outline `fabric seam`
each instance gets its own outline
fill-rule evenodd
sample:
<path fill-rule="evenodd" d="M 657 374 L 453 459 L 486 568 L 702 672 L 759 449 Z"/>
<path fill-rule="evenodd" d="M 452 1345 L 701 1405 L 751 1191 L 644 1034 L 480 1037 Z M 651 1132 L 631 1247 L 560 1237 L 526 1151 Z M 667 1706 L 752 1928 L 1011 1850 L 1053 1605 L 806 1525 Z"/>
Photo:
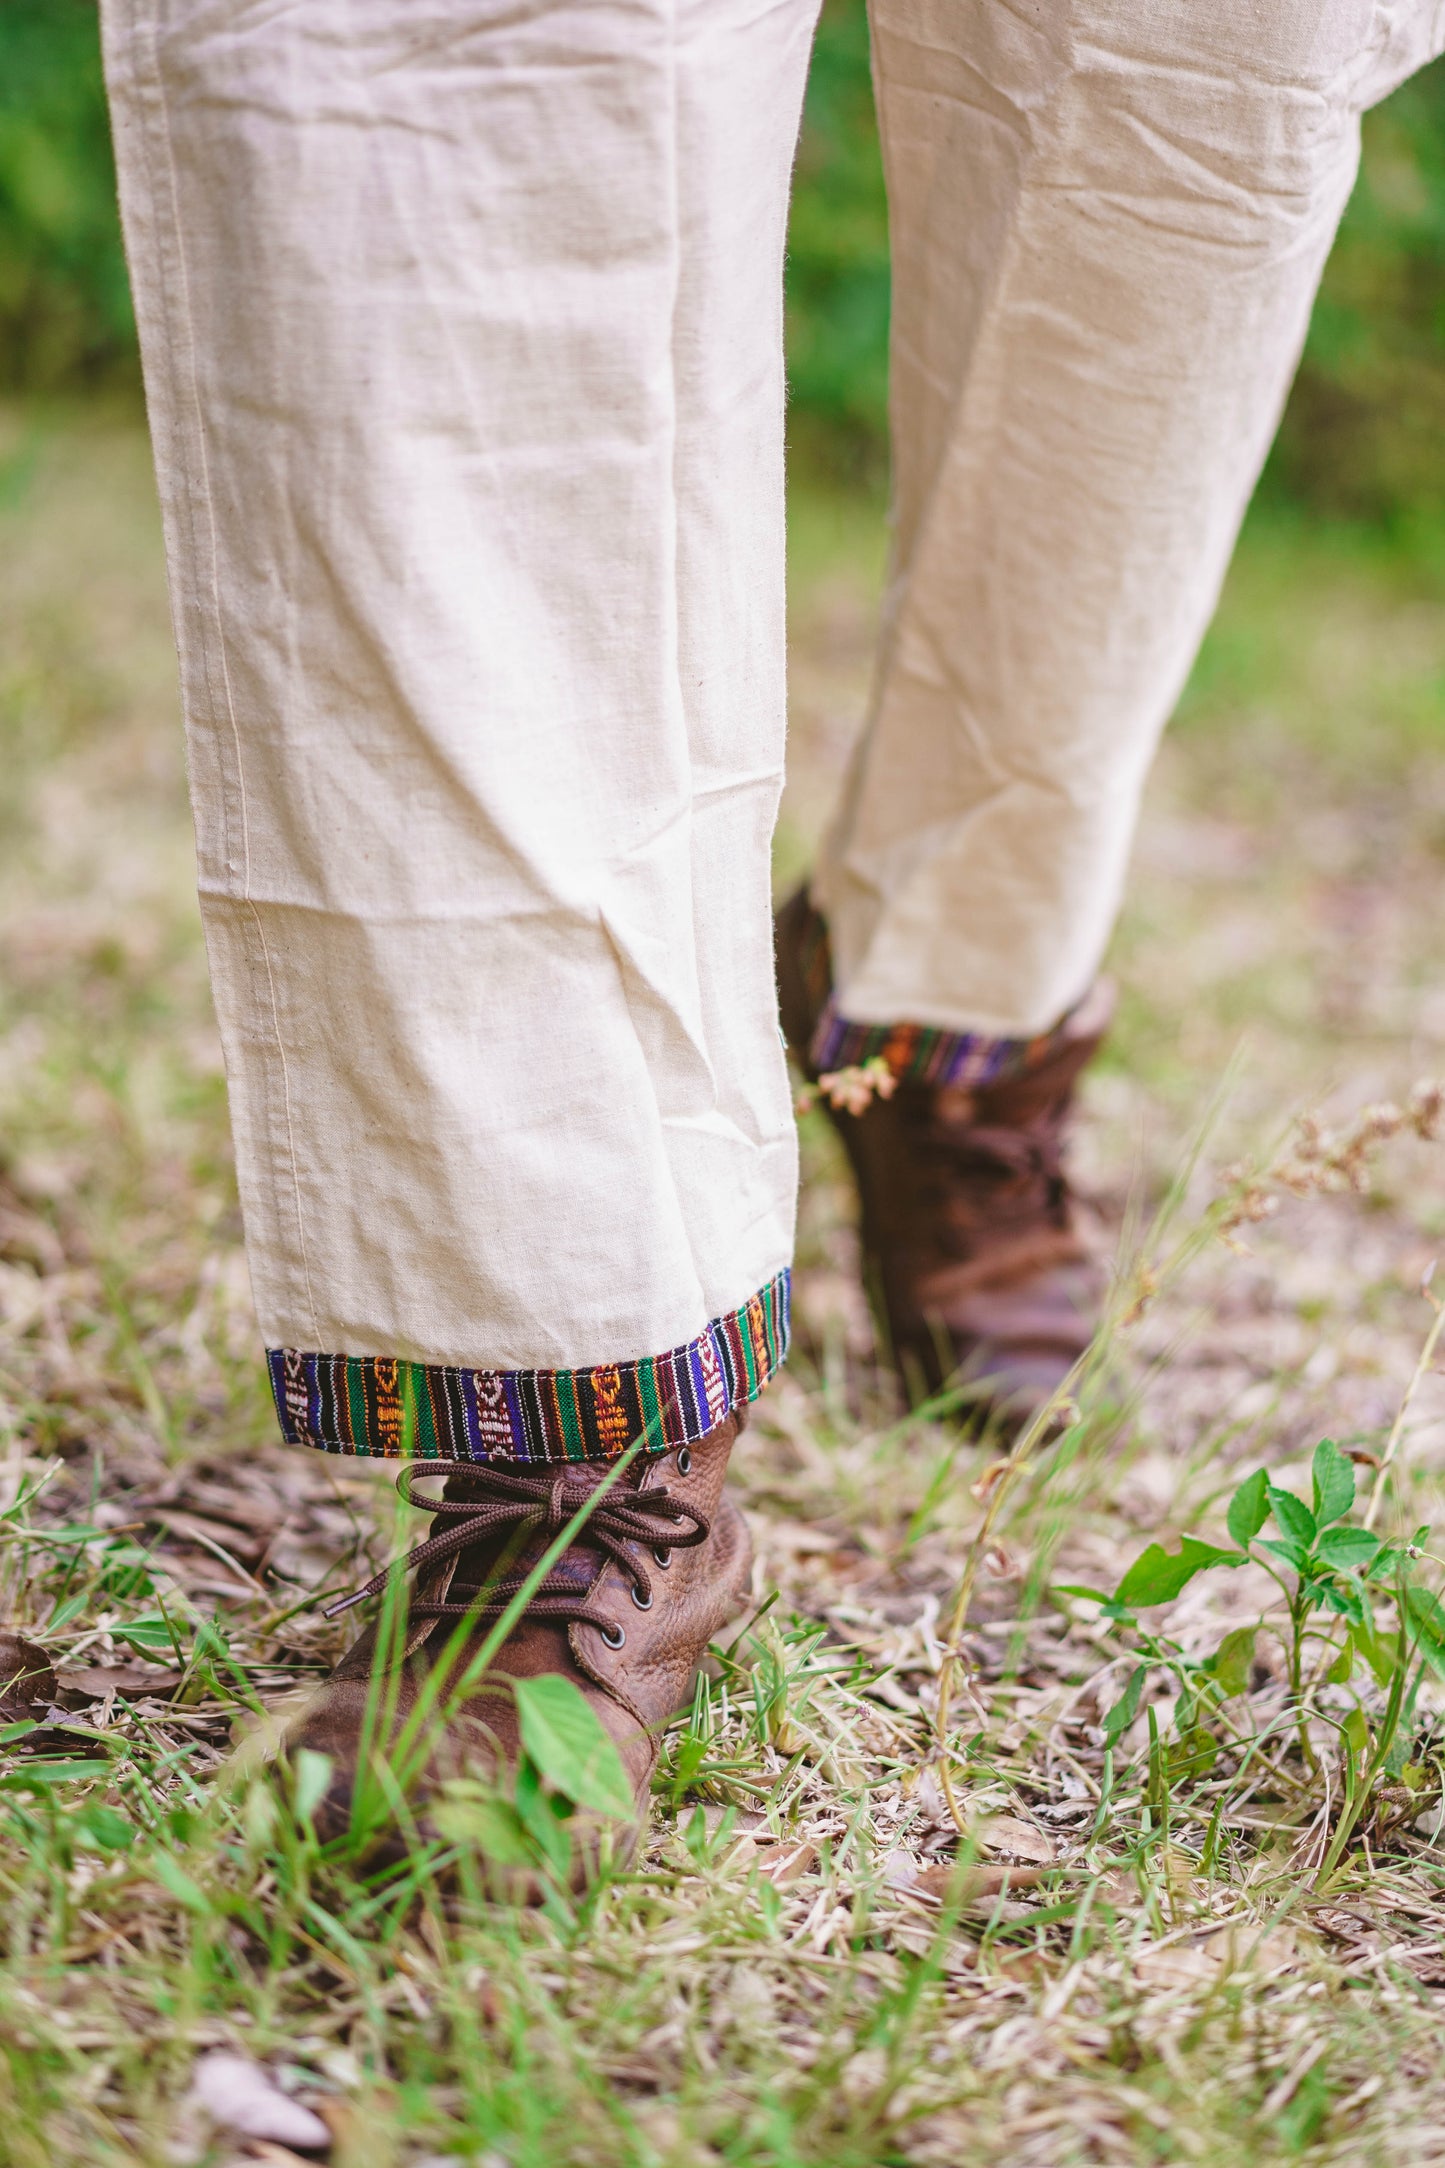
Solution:
<path fill-rule="evenodd" d="M 196 364 L 197 332 L 192 310 L 169 102 L 157 44 L 157 17 L 151 14 L 151 53 L 173 222 L 178 306 L 184 323 L 187 345 L 185 376 L 194 418 L 198 478 L 209 530 L 208 583 L 215 630 L 215 650 L 226 717 L 233 743 L 241 827 L 242 898 L 254 922 L 266 971 L 273 1034 L 281 1070 L 282 1096 L 299 1253 L 314 1334 L 321 1336 L 306 1237 L 287 1058 L 281 1028 L 275 978 L 260 916 L 252 896 L 249 814 L 242 743 L 230 675 L 219 583 L 219 530 L 212 487 L 203 408 Z M 174 365 L 174 347 L 167 332 Z"/>

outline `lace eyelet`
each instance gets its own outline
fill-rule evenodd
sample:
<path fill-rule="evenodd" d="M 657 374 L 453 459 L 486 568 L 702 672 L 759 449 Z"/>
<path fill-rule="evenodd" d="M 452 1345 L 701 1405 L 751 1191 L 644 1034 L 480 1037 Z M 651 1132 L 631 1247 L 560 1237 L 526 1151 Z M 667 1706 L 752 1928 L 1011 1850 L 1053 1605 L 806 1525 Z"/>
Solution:
<path fill-rule="evenodd" d="M 626 1638 L 625 1628 L 617 1621 L 610 1629 L 606 1625 L 599 1628 L 600 1635 L 605 1644 L 612 1649 L 619 1649 L 624 1645 Z"/>
<path fill-rule="evenodd" d="M 663 1547 L 655 1547 L 652 1552 L 652 1556 L 655 1562 L 661 1569 L 666 1570 L 670 1567 L 672 1554 L 670 1549 Z"/>
<path fill-rule="evenodd" d="M 652 1607 L 653 1597 L 650 1587 L 644 1595 L 640 1593 L 635 1585 L 631 1591 L 632 1602 L 639 1610 L 646 1611 Z"/>
<path fill-rule="evenodd" d="M 693 1463 L 690 1449 L 684 1445 L 678 1449 L 676 1456 L 676 1465 L 679 1474 L 685 1477 L 691 1472 Z"/>

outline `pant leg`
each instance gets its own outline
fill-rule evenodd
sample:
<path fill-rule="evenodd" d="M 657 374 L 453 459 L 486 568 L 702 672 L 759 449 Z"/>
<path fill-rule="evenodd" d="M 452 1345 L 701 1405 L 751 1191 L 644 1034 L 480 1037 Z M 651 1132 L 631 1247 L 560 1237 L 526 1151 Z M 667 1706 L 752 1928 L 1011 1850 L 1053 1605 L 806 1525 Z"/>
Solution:
<path fill-rule="evenodd" d="M 875 63 L 893 242 L 892 419 L 896 532 L 875 701 L 813 889 L 831 927 L 838 1012 L 859 1025 L 906 1021 L 946 1032 L 1023 1037 L 1048 1029 L 1091 983 L 1114 922 L 1142 787 L 1158 735 L 1189 670 L 1294 371 L 1318 280 L 1356 171 L 1359 110 L 1445 43 L 1441 0 L 1214 0 L 1066 0 L 1028 11 L 974 0 L 872 0 Z"/>
<path fill-rule="evenodd" d="M 759 10 L 737 0 L 339 0 L 248 10 L 228 0 L 105 0 L 105 50 L 181 661 L 205 929 L 226 1060 L 252 1285 L 287 1435 L 344 1451 L 571 1457 L 700 1435 L 759 1388 L 783 1354 L 796 1154 L 772 985 L 767 846 L 780 787 L 783 736 L 781 251 L 813 0 Z"/>

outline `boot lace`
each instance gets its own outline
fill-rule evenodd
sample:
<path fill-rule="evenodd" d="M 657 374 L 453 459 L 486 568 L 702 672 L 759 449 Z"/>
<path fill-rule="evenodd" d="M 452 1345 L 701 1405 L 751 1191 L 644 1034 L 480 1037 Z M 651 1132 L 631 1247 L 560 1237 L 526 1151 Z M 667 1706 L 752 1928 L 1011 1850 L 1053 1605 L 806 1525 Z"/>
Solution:
<path fill-rule="evenodd" d="M 440 1458 L 407 1466 L 397 1477 L 397 1490 L 406 1503 L 434 1513 L 433 1532 L 401 1559 L 325 1609 L 324 1616 L 336 1616 L 374 1595 L 408 1572 L 423 1572 L 481 1543 L 514 1550 L 537 1540 L 544 1546 L 590 1502 L 595 1501 L 574 1542 L 612 1559 L 628 1578 L 635 1604 L 646 1610 L 653 1600 L 652 1581 L 634 1545 L 650 1551 L 662 1565 L 673 1550 L 702 1544 L 710 1531 L 710 1519 L 662 1486 L 646 1490 L 614 1488 L 598 1499 L 595 1486 L 570 1473 L 524 1474 L 482 1463 Z M 447 1590 L 462 1601 L 412 1598 L 410 1616 L 432 1618 L 500 1615 L 528 1577 L 526 1565 L 477 1585 Z M 530 1594 L 522 1616 L 592 1623 L 612 1642 L 615 1622 L 591 1606 L 576 1580 L 559 1571 L 561 1559 Z M 447 1479 L 439 1500 L 415 1494 L 417 1480 L 439 1474 Z"/>

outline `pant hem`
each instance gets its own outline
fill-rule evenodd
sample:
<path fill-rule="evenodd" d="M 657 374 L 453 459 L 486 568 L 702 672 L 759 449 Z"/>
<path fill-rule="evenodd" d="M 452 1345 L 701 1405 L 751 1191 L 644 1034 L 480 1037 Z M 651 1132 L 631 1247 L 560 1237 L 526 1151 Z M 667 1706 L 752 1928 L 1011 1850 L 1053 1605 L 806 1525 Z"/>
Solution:
<path fill-rule="evenodd" d="M 482 1370 L 401 1360 L 269 1349 L 266 1357 L 282 1432 L 287 1442 L 360 1457 L 526 1462 L 608 1460 L 640 1441 L 645 1451 L 659 1454 L 704 1438 L 738 1407 L 758 1396 L 786 1359 L 789 1339 L 790 1273 L 786 1268 L 745 1304 L 711 1322 L 695 1339 L 656 1356 L 574 1370 Z"/>
<path fill-rule="evenodd" d="M 831 944 L 823 915 L 810 902 L 800 944 L 799 967 L 816 1019 L 808 1047 L 808 1065 L 815 1078 L 881 1059 L 899 1082 L 976 1087 L 1002 1082 L 1029 1071 L 1047 1059 L 1066 1034 L 1074 1009 L 1047 1032 L 1025 1039 L 905 1022 L 876 1023 L 852 1020 L 841 1013 L 832 986 Z"/>
<path fill-rule="evenodd" d="M 1063 1025 L 1027 1040 L 907 1023 L 863 1023 L 842 1017 L 831 995 L 813 1033 L 809 1052 L 811 1067 L 820 1076 L 880 1058 L 900 1082 L 975 1087 L 997 1083 L 1027 1072 L 1047 1059 L 1060 1042 Z"/>

